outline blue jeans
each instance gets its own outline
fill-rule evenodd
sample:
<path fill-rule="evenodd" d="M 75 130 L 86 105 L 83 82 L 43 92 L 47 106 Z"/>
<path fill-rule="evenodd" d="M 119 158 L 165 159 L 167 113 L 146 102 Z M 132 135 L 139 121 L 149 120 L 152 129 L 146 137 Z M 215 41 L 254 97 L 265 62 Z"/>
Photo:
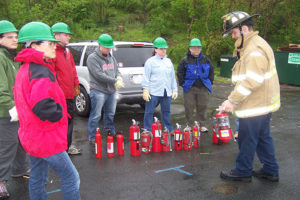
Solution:
<path fill-rule="evenodd" d="M 165 90 L 164 96 L 163 97 L 159 96 L 155 96 L 151 95 L 151 98 L 149 102 L 146 102 L 145 106 L 144 121 L 144 128 L 148 130 L 149 131 L 151 131 L 153 120 L 153 115 L 157 104 L 160 103 L 161 108 L 162 122 L 165 128 L 166 127 L 167 127 L 169 131 L 173 131 L 173 127 L 170 122 L 170 111 L 171 99 L 171 95 L 169 98 L 167 95 Z"/>
<path fill-rule="evenodd" d="M 262 170 L 266 173 L 273 175 L 278 175 L 278 171 L 279 167 L 277 163 L 275 155 L 275 151 L 272 137 L 270 133 L 270 123 L 271 114 L 266 115 L 248 118 L 239 118 L 239 136 L 238 143 L 240 152 L 239 153 L 236 160 L 236 166 L 235 170 L 239 175 L 244 176 L 252 176 L 252 166 L 255 153 L 256 152 L 258 157 L 263 166 Z"/>
<path fill-rule="evenodd" d="M 103 109 L 103 115 L 104 129 L 106 132 L 109 128 L 114 136 L 115 132 L 114 121 L 114 117 L 117 103 L 116 98 L 116 91 L 112 94 L 107 94 L 94 89 L 90 90 L 91 108 L 90 115 L 88 121 L 88 128 L 89 138 L 90 142 L 95 140 L 95 135 L 97 127 L 99 127 L 99 122 L 101 117 L 102 107 Z"/>
<path fill-rule="evenodd" d="M 47 194 L 45 189 L 45 185 L 48 179 L 48 174 L 49 166 L 60 176 L 61 180 L 61 187 L 64 200 L 81 200 L 79 189 L 80 182 L 79 175 L 75 167 L 69 157 L 65 151 L 48 157 L 42 158 L 35 157 L 33 156 L 29 156 L 29 160 L 31 168 L 29 183 L 29 194 L 31 200 L 47 200 Z"/>

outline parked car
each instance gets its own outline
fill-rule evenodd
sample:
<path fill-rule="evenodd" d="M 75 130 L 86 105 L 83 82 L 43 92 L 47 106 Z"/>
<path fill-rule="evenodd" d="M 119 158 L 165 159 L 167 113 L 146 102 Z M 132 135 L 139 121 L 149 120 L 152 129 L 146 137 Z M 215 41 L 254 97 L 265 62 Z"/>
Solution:
<path fill-rule="evenodd" d="M 118 41 L 114 41 L 115 47 L 111 52 L 116 59 L 118 63 L 120 72 L 124 81 L 125 87 L 117 91 L 117 103 L 135 104 L 139 104 L 143 109 L 145 105 L 142 97 L 142 93 L 141 82 L 144 68 L 144 64 L 147 59 L 152 56 L 152 53 L 154 49 L 152 43 L 148 42 L 119 41 Z M 82 41 L 80 42 L 73 42 L 68 45 L 68 49 L 72 52 L 74 59 L 76 67 L 78 77 L 80 84 L 80 93 L 75 100 L 75 105 L 76 113 L 81 116 L 88 116 L 90 112 L 90 101 L 89 94 L 90 90 L 89 79 L 89 74 L 86 63 L 88 56 L 100 45 L 95 41 Z"/>

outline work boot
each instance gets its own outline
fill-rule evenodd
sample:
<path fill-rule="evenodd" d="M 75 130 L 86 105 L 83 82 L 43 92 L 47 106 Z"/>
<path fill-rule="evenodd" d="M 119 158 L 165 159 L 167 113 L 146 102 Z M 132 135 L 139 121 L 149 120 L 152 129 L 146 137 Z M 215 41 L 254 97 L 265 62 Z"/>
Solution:
<path fill-rule="evenodd" d="M 202 126 L 200 130 L 202 130 L 200 131 L 204 133 L 208 132 L 208 129 L 204 126 Z"/>
<path fill-rule="evenodd" d="M 78 149 L 73 145 L 71 145 L 68 151 L 68 154 L 71 155 L 76 155 L 81 154 L 80 149 Z"/>
<path fill-rule="evenodd" d="M 220 177 L 223 179 L 233 181 L 251 182 L 252 180 L 252 176 L 241 176 L 234 171 L 236 170 L 230 170 L 228 171 L 221 171 Z"/>
<path fill-rule="evenodd" d="M 0 181 L 0 200 L 3 200 L 9 198 L 10 195 L 9 194 L 5 185 L 5 183 Z"/>
<path fill-rule="evenodd" d="M 268 180 L 272 182 L 278 182 L 279 180 L 279 176 L 277 175 L 273 175 L 265 173 L 262 169 L 258 170 L 254 170 L 252 171 L 252 175 L 255 177 L 264 179 Z"/>

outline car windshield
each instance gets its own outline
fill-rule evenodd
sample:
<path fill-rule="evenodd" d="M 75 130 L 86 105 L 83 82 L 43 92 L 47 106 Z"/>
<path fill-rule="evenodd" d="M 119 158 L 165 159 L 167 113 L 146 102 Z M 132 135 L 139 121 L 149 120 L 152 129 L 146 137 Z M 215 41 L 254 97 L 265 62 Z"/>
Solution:
<path fill-rule="evenodd" d="M 146 60 L 152 56 L 153 48 L 152 46 L 121 46 L 113 49 L 113 54 L 119 64 L 119 67 L 143 67 Z"/>

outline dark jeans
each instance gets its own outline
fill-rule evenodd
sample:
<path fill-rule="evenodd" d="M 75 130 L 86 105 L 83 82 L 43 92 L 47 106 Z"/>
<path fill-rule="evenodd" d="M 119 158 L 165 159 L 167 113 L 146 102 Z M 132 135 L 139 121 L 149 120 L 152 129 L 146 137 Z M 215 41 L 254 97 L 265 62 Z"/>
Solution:
<path fill-rule="evenodd" d="M 74 99 L 66 99 L 67 107 L 67 111 L 71 118 L 68 118 L 68 130 L 67 134 L 68 148 L 68 150 L 71 145 L 72 143 L 72 137 L 74 122 L 73 124 L 74 112 L 74 108 L 75 110 L 74 103 Z"/>
<path fill-rule="evenodd" d="M 255 151 L 260 161 L 263 165 L 263 172 L 273 175 L 278 175 L 278 171 L 279 167 L 277 163 L 275 155 L 275 151 L 272 137 L 270 133 L 270 123 L 271 114 L 266 115 L 248 118 L 239 118 L 239 136 L 238 143 L 240 152 L 239 153 L 236 160 L 236 167 L 235 171 L 239 174 L 243 176 L 252 176 L 252 167 Z"/>
<path fill-rule="evenodd" d="M 184 100 L 185 114 L 187 123 L 191 126 L 195 125 L 194 124 L 195 119 L 200 122 L 200 127 L 205 126 L 205 115 L 207 107 L 209 97 L 209 93 L 207 88 L 205 87 L 200 87 L 202 88 L 196 87 L 192 87 L 188 92 L 184 92 Z M 196 106 L 196 117 L 194 120 L 194 109 Z"/>
<path fill-rule="evenodd" d="M 166 91 L 164 92 L 164 96 L 155 96 L 151 95 L 151 98 L 149 102 L 146 102 L 145 106 L 144 121 L 144 128 L 148 130 L 149 131 L 151 131 L 153 121 L 153 117 L 155 109 L 157 104 L 160 103 L 161 111 L 162 122 L 165 128 L 166 127 L 167 127 L 169 131 L 173 131 L 173 127 L 170 122 L 170 113 L 171 97 L 172 96 L 168 97 Z"/>
<path fill-rule="evenodd" d="M 0 118 L 0 181 L 7 181 L 11 173 L 16 175 L 19 174 L 26 173 L 29 168 L 28 160 L 27 159 L 27 155 L 19 141 L 18 134 L 19 123 L 17 122 L 10 122 L 10 118 Z"/>

